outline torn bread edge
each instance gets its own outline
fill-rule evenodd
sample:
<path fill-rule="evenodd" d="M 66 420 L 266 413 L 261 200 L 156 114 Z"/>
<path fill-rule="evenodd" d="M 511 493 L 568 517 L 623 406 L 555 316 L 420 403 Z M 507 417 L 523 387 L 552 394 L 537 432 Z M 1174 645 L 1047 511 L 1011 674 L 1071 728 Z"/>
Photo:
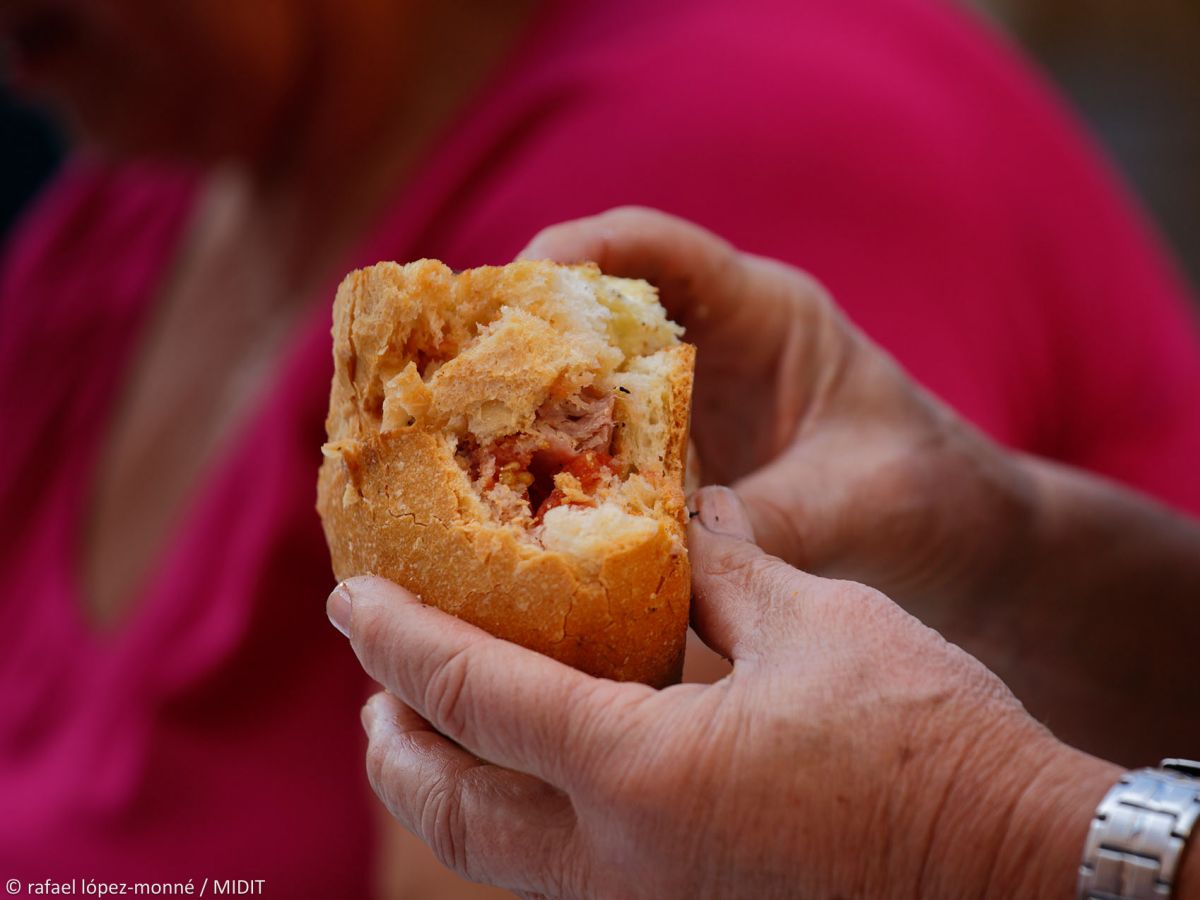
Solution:
<path fill-rule="evenodd" d="M 605 277 L 594 267 L 525 262 L 453 273 L 440 262 L 425 260 L 403 266 L 385 263 L 349 274 L 339 289 L 334 311 L 335 371 L 317 501 L 338 578 L 369 573 L 391 578 L 429 603 L 498 635 L 598 676 L 662 685 L 679 679 L 690 593 L 683 489 L 694 348 L 678 340 L 680 330 L 666 319 L 653 288 L 643 282 Z M 543 465 L 560 466 L 537 499 L 526 454 L 511 458 L 506 480 L 499 464 L 487 471 L 487 453 L 515 436 L 532 435 Z M 585 453 L 596 478 L 573 475 Z"/>

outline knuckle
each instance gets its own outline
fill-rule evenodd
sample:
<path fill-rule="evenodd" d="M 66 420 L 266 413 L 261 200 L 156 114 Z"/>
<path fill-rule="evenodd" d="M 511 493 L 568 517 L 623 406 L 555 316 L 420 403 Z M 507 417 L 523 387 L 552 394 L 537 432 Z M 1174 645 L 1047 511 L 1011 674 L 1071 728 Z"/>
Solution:
<path fill-rule="evenodd" d="M 846 581 L 830 581 L 829 600 L 844 616 L 856 620 L 862 624 L 881 624 L 893 622 L 897 614 L 904 615 L 900 609 L 889 599 L 877 590 L 856 582 Z"/>
<path fill-rule="evenodd" d="M 625 762 L 630 758 L 621 751 L 627 741 L 636 741 L 635 712 L 630 706 L 624 685 L 614 691 L 612 683 L 598 682 L 581 695 L 575 707 L 581 711 L 575 718 L 567 747 L 571 760 L 570 788 L 603 797 L 620 778 L 626 767 Z"/>
<path fill-rule="evenodd" d="M 532 254 L 536 259 L 547 254 L 547 245 L 552 245 L 556 237 L 563 229 L 563 225 L 557 224 L 544 227 L 537 231 L 528 241 L 522 252 L 523 257 Z"/>
<path fill-rule="evenodd" d="M 748 266 L 767 276 L 775 283 L 787 289 L 782 291 L 781 300 L 790 307 L 795 315 L 802 320 L 808 320 L 814 312 L 836 312 L 836 306 L 830 293 L 823 284 L 808 272 L 778 260 L 751 254 L 742 254 Z"/>
<path fill-rule="evenodd" d="M 389 618 L 385 610 L 372 603 L 358 603 L 352 618 L 353 642 L 368 672 L 380 680 L 390 684 L 394 682 L 395 666 L 397 655 L 396 642 Z"/>
<path fill-rule="evenodd" d="M 830 296 L 820 284 L 811 276 L 800 270 L 788 267 L 788 271 L 793 283 L 793 289 L 787 295 L 787 301 L 797 315 L 806 319 L 810 317 L 813 312 L 824 313 L 832 310 L 833 305 Z"/>
<path fill-rule="evenodd" d="M 611 808 L 632 809 L 670 804 L 671 786 L 683 768 L 677 762 L 677 745 L 673 737 L 647 743 L 647 736 L 661 729 L 663 712 L 656 693 L 647 688 L 648 693 L 640 698 L 616 693 L 595 706 L 591 727 L 585 727 L 586 736 L 580 742 L 582 746 L 591 746 L 595 751 L 586 760 L 588 777 L 583 788 Z"/>
<path fill-rule="evenodd" d="M 451 776 L 442 776 L 433 781 L 422 797 L 418 822 L 421 835 L 441 864 L 463 875 L 470 875 L 470 860 L 467 852 L 466 823 L 462 808 L 462 796 L 458 779 Z"/>
<path fill-rule="evenodd" d="M 799 288 L 799 292 L 807 306 L 841 317 L 841 313 L 831 293 L 822 282 L 808 272 L 796 268 L 795 272 Z"/>
<path fill-rule="evenodd" d="M 563 245 L 570 245 L 578 240 L 580 234 L 586 227 L 586 220 L 575 219 L 549 225 L 541 229 L 530 242 L 530 246 L 548 247 L 555 251 L 560 250 Z"/>
<path fill-rule="evenodd" d="M 730 578 L 743 571 L 755 554 L 752 548 L 745 544 L 722 541 L 701 556 L 697 553 L 693 554 L 691 562 L 697 572 L 707 576 L 725 579 Z"/>
<path fill-rule="evenodd" d="M 831 598 L 848 608 L 872 608 L 885 598 L 875 589 L 860 583 L 846 580 L 829 580 Z"/>
<path fill-rule="evenodd" d="M 750 590 L 760 590 L 780 586 L 790 579 L 795 572 L 793 568 L 778 558 L 764 554 L 755 544 L 726 542 L 704 560 L 704 574 L 715 577 L 740 588 Z"/>
<path fill-rule="evenodd" d="M 846 636 L 845 647 L 847 659 L 853 658 L 874 671 L 881 656 L 895 659 L 912 649 L 928 648 L 927 643 L 922 637 L 926 629 L 908 613 L 879 591 L 857 583 L 844 581 L 832 581 L 821 599 L 825 612 L 822 617 L 829 627 Z"/>
<path fill-rule="evenodd" d="M 388 762 L 388 751 L 382 741 L 372 739 L 368 744 L 366 755 L 366 769 L 369 783 L 372 789 L 380 799 L 387 803 L 386 790 L 385 791 Z"/>
<path fill-rule="evenodd" d="M 742 578 L 747 589 L 759 592 L 782 590 L 789 587 L 795 579 L 796 570 L 778 558 L 763 554 L 757 556 L 746 563 L 742 568 Z"/>
<path fill-rule="evenodd" d="M 621 732 L 625 705 L 619 692 L 611 690 L 612 685 L 606 682 L 598 682 L 592 686 L 579 687 L 571 701 L 576 710 L 566 744 L 570 755 L 575 781 L 584 784 L 592 784 L 605 779 L 615 755 L 611 751 Z"/>
<path fill-rule="evenodd" d="M 751 276 L 754 258 L 740 252 L 732 245 L 714 236 L 711 261 L 712 269 L 709 277 L 712 282 L 726 285 L 730 296 L 744 301 L 752 295 L 751 284 L 752 280 Z"/>
<path fill-rule="evenodd" d="M 412 820 L 406 805 L 393 788 L 393 748 L 387 740 L 373 739 L 368 744 L 366 755 L 366 771 L 370 787 L 391 815 L 405 825 L 412 825 Z"/>
<path fill-rule="evenodd" d="M 469 648 L 459 648 L 436 664 L 426 682 L 423 692 L 423 706 L 428 718 L 442 733 L 455 740 L 460 739 L 467 729 L 467 692 L 470 675 L 471 655 Z"/>

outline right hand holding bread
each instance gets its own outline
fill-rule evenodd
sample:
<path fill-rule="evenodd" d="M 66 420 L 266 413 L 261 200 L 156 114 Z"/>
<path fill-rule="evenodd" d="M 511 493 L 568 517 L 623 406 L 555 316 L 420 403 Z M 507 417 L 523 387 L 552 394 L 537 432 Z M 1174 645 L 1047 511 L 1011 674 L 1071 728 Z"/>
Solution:
<path fill-rule="evenodd" d="M 419 603 L 409 593 L 381 579 L 352 579 L 332 594 L 327 608 L 369 674 L 386 687 L 364 709 L 369 780 L 391 813 L 459 874 L 534 898 L 905 898 L 1018 897 L 1034 900 L 1067 895 L 1094 804 L 1116 777 L 1116 769 L 1062 745 L 1030 718 L 994 675 L 872 589 L 804 574 L 756 548 L 735 495 L 724 488 L 707 488 L 696 497 L 700 515 L 688 527 L 696 594 L 693 621 L 706 642 L 734 661 L 733 675 L 713 685 L 683 684 L 662 690 L 592 678 Z"/>
<path fill-rule="evenodd" d="M 1032 608 L 1004 595 L 1057 511 L 1059 536 L 1089 551 L 1135 524 L 1172 552 L 1135 558 L 1167 563 L 1150 571 L 1195 572 L 1184 559 L 1200 533 L 1113 489 L 1005 452 L 961 421 L 846 321 L 818 285 L 792 268 L 742 254 L 697 227 L 645 210 L 620 210 L 549 229 L 533 241 L 524 256 L 596 260 L 610 273 L 649 278 L 699 351 L 693 433 L 706 477 L 737 487 L 701 489 L 689 529 L 694 592 L 692 623 L 706 643 L 733 662 L 733 674 L 711 685 L 679 685 L 659 691 L 590 678 L 422 605 L 404 590 L 379 579 L 351 579 L 331 595 L 327 610 L 366 668 L 386 689 L 364 709 L 371 783 L 390 811 L 460 874 L 532 897 L 625 896 L 1058 897 L 1073 885 L 1087 822 L 1119 769 L 1064 745 L 1036 723 L 995 674 L 867 586 L 807 575 L 755 546 L 754 537 L 787 560 L 888 588 L 931 623 L 974 616 L 997 632 L 995 606 L 1023 613 L 1021 627 L 1055 651 L 1036 661 L 1018 641 L 1006 644 L 1000 658 L 1042 667 L 1100 639 L 1127 642 L 1125 618 L 1105 632 L 1097 616 L 1047 616 L 1064 602 L 1045 603 L 1041 583 Z M 1133 679 L 1129 703 L 1190 683 L 1179 666 L 1154 669 L 1153 693 Z M 1077 666 L 1062 683 L 1101 684 L 1110 673 Z M 1156 658 L 1187 660 L 1185 640 L 1169 634 L 1175 652 Z M 1047 478 L 1058 478 L 1057 505 L 1047 506 Z M 1078 641 L 1080 621 L 1089 623 L 1089 642 Z M 1101 531 L 1082 527 L 1100 512 Z M 1085 590 L 1066 603 L 1095 599 Z"/>

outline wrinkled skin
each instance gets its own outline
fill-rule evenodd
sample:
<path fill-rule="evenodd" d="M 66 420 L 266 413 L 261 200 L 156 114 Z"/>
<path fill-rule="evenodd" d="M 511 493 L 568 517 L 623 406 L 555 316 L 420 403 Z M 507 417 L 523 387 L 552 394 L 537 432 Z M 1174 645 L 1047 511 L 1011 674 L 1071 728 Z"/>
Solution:
<path fill-rule="evenodd" d="M 689 544 L 694 576 L 693 625 L 705 643 L 732 662 L 732 673 L 711 685 L 681 685 L 661 691 L 593 679 L 446 617 L 384 580 L 354 579 L 331 594 L 328 609 L 368 672 L 386 688 L 364 708 L 370 781 L 393 815 L 458 873 L 532 897 L 1052 898 L 1071 895 L 1088 820 L 1120 769 L 1059 742 L 1031 718 L 994 673 L 887 599 L 890 594 L 946 634 L 975 638 L 987 661 L 1074 738 L 1099 735 L 1116 758 L 1187 745 L 1193 731 L 1188 663 L 1195 629 L 1178 611 L 1200 588 L 1200 527 L 1110 483 L 995 447 L 925 392 L 845 320 L 818 284 L 793 268 L 741 254 L 701 229 L 651 211 L 627 209 L 551 228 L 534 239 L 525 256 L 598 261 L 605 272 L 650 278 L 699 350 L 693 430 L 707 480 L 733 484 L 697 492 Z M 1174 621 L 1153 653 L 1129 654 L 1128 597 L 1149 620 Z M 1200 873 L 1182 872 L 1178 895 L 1192 898 Z M 869 583 L 826 580 L 794 566 Z M 1114 707 L 1127 727 L 1112 728 Z"/>
<path fill-rule="evenodd" d="M 1134 766 L 1200 742 L 1189 669 L 1200 621 L 1186 613 L 1200 592 L 1200 525 L 1149 499 L 1102 478 L 999 447 L 927 392 L 843 316 L 823 289 L 799 269 L 745 254 L 696 226 L 651 210 L 629 208 L 552 227 L 535 237 L 524 255 L 568 261 L 592 258 L 608 272 L 649 278 L 659 286 L 664 303 L 698 348 L 693 431 L 706 481 L 732 485 L 748 508 L 756 540 L 766 551 L 817 575 L 852 579 L 876 588 L 984 663 L 1068 743 Z M 1148 648 L 1131 654 L 1127 627 L 1134 608 L 1143 622 L 1172 622 Z"/>
<path fill-rule="evenodd" d="M 696 498 L 700 513 L 689 534 L 697 597 L 695 625 L 706 642 L 734 661 L 733 674 L 714 685 L 680 685 L 663 691 L 594 679 L 444 615 L 384 580 L 354 578 L 331 596 L 330 616 L 346 630 L 366 671 L 387 688 L 364 709 L 370 781 L 392 815 L 431 846 L 441 861 L 467 878 L 502 886 L 528 897 L 955 897 L 982 894 L 992 872 L 1009 873 L 1007 830 L 1026 813 L 1011 800 L 1026 785 L 1071 764 L 1075 754 L 1034 723 L 994 675 L 872 589 L 804 574 L 755 547 L 743 508 L 728 488 L 705 488 Z M 1081 842 L 1086 813 L 1066 833 Z M 1073 859 L 1055 872 L 1058 882 L 1070 875 Z M 996 878 L 996 888 L 1019 889 Z"/>

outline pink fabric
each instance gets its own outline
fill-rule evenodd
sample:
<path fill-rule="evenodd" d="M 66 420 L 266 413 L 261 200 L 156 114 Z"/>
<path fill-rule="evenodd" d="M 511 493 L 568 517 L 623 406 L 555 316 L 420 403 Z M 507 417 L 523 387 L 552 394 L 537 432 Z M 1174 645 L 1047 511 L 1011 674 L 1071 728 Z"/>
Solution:
<path fill-rule="evenodd" d="M 315 409 L 329 385 L 320 331 L 307 326 L 265 407 L 212 467 L 139 594 L 130 623 L 109 635 L 94 632 L 81 612 L 76 551 L 98 446 L 151 297 L 193 196 L 189 178 L 158 172 L 115 173 L 83 167 L 65 174 L 35 219 L 3 285 L 0 409 L 10 417 L 0 483 L 0 573 L 5 589 L 0 618 L 0 870 L 23 880 L 82 877 L 135 882 L 219 878 L 265 878 L 272 896 L 352 897 L 366 894 L 371 843 L 356 710 L 364 695 L 364 677 L 321 615 L 320 595 L 331 579 L 313 509 L 313 453 L 323 437 Z"/>
<path fill-rule="evenodd" d="M 345 265 L 435 255 L 458 267 L 507 260 L 540 226 L 623 203 L 649 204 L 696 219 L 744 247 L 802 265 L 826 282 L 855 319 L 925 383 L 1002 441 L 1117 477 L 1191 511 L 1200 510 L 1200 354 L 1183 291 L 1137 215 L 1063 113 L 1004 47 L 952 8 L 930 0 L 613 0 L 559 4 L 462 119 Z M 104 638 L 88 629 L 78 610 L 76 545 L 95 454 L 142 321 L 193 199 L 191 176 L 145 165 L 115 167 L 80 161 L 46 195 L 8 255 L 0 279 L 0 603 L 0 870 L 7 877 L 266 878 L 272 896 L 352 896 L 366 892 L 371 840 L 356 713 L 364 686 L 350 653 L 323 618 L 330 571 L 312 506 L 329 372 L 327 302 L 301 330 L 268 401 L 207 474 L 122 631 Z"/>

